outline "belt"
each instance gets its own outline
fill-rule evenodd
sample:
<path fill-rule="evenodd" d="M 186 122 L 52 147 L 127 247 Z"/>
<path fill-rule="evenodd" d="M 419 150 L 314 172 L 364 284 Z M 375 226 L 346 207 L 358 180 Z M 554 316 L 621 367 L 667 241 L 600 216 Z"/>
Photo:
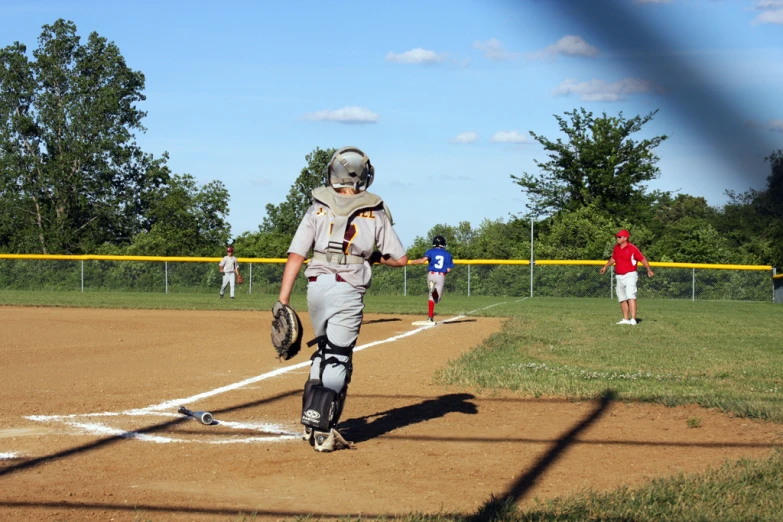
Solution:
<path fill-rule="evenodd" d="M 335 280 L 338 282 L 346 282 L 344 278 L 342 278 L 339 274 L 335 274 Z M 313 277 L 308 277 L 308 281 L 310 282 L 314 282 L 317 281 L 318 276 L 311 276 Z"/>
<path fill-rule="evenodd" d="M 439 275 L 444 276 L 445 274 L 446 273 L 438 272 L 431 271 L 430 274 L 437 275 Z"/>

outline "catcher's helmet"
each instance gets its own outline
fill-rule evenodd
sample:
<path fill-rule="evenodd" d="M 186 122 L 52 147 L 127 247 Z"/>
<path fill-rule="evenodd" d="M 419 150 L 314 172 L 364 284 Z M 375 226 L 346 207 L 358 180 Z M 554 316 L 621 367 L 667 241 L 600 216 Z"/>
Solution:
<path fill-rule="evenodd" d="M 369 157 L 359 149 L 355 147 L 344 147 L 335 152 L 328 165 L 325 174 L 324 185 L 330 185 L 335 188 L 353 188 L 359 191 L 365 191 L 371 184 L 374 177 L 374 168 L 371 163 Z"/>
<path fill-rule="evenodd" d="M 443 236 L 439 235 L 438 235 L 433 238 L 433 239 L 432 243 L 433 247 L 446 247 L 446 240 Z"/>

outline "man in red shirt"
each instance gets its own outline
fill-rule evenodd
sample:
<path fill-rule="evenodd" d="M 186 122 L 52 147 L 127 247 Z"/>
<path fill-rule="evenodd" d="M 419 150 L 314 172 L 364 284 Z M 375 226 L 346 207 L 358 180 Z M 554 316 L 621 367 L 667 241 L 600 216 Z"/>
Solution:
<path fill-rule="evenodd" d="M 600 270 L 600 274 L 604 274 L 609 266 L 615 265 L 616 281 L 616 292 L 623 314 L 623 319 L 616 324 L 625 324 L 636 325 L 637 304 L 636 300 L 637 288 L 637 265 L 640 261 L 646 269 L 648 277 L 655 276 L 647 260 L 636 246 L 629 242 L 630 233 L 626 230 L 621 230 L 616 235 L 616 242 L 612 255 L 606 264 Z"/>

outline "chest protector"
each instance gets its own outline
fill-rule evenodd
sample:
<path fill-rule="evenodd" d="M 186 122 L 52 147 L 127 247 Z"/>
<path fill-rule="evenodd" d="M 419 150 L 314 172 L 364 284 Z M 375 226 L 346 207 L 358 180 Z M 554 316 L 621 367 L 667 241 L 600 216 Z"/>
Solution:
<path fill-rule="evenodd" d="M 346 196 L 338 193 L 330 185 L 314 189 L 312 193 L 313 200 L 325 204 L 335 215 L 326 252 L 314 252 L 313 260 L 324 261 L 333 264 L 361 264 L 365 261 L 364 257 L 346 254 L 344 250 L 344 238 L 346 230 L 355 214 L 359 211 L 371 210 L 382 207 L 392 223 L 391 214 L 382 199 L 378 196 L 372 193 L 364 191 L 352 196 Z"/>

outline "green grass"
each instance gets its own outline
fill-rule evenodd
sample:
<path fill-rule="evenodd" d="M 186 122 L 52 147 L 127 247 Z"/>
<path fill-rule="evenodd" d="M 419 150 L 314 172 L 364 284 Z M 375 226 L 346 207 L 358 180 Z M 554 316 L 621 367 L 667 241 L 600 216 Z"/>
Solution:
<path fill-rule="evenodd" d="M 436 309 L 440 318 L 461 314 L 508 317 L 502 330 L 489 336 L 483 344 L 437 372 L 435 381 L 460 388 L 506 389 L 530 396 L 556 396 L 577 399 L 595 398 L 605 390 L 612 390 L 618 400 L 655 402 L 670 405 L 697 404 L 741 416 L 783 423 L 783 307 L 767 303 L 711 301 L 640 300 L 638 327 L 614 325 L 620 318 L 619 305 L 612 299 L 473 297 L 447 296 Z M 474 514 L 411 515 L 394 519 L 410 522 L 461 521 L 510 521 L 653 520 L 708 521 L 780 520 L 780 507 L 783 503 L 783 457 L 778 450 L 767 460 L 730 463 L 703 473 L 657 479 L 638 489 L 622 488 L 602 495 L 591 491 L 542 503 L 524 511 L 492 498 Z M 213 310 L 269 310 L 277 296 L 240 294 L 233 301 L 210 294 L 162 294 L 39 292 L 0 291 L 0 305 Z M 367 313 L 425 314 L 426 296 L 368 296 L 365 300 Z M 298 294 L 291 299 L 298 310 L 306 310 L 305 295 Z M 702 419 L 695 417 L 688 419 L 687 426 L 699 429 Z"/>
<path fill-rule="evenodd" d="M 596 398 L 605 389 L 616 391 L 618 399 L 660 403 L 668 405 L 697 404 L 741 416 L 783 422 L 783 336 L 779 327 L 783 308 L 772 304 L 735 302 L 641 301 L 638 326 L 614 325 L 620 317 L 618 305 L 608 300 L 550 299 L 532 299 L 515 305 L 518 309 L 500 332 L 493 334 L 484 344 L 450 364 L 435 375 L 438 383 L 482 389 L 510 389 L 529 396 L 554 396 L 578 399 Z"/>

